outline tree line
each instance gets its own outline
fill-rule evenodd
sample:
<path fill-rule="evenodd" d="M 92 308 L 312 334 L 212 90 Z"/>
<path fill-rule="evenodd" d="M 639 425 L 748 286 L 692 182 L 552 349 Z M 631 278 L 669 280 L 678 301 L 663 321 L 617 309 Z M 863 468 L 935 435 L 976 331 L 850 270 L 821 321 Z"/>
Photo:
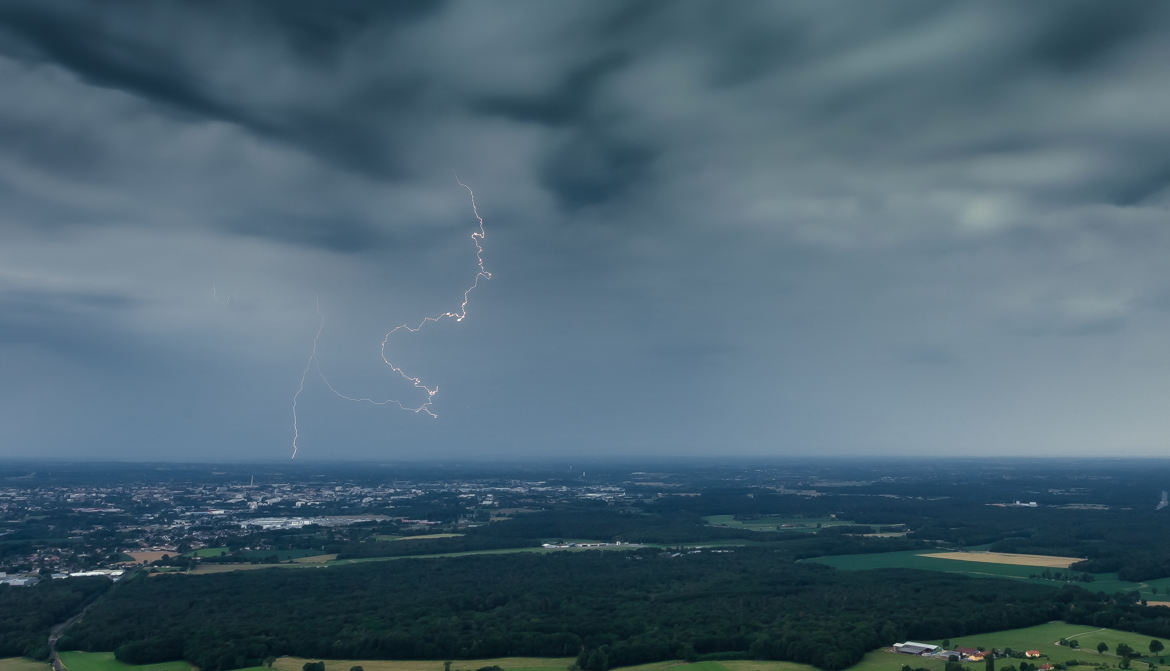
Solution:
<path fill-rule="evenodd" d="M 936 638 L 1038 624 L 1099 603 L 1101 598 L 1083 590 L 906 570 L 839 572 L 824 566 L 796 562 L 772 549 L 741 549 L 730 553 L 646 551 L 495 555 L 439 559 L 408 559 L 320 569 L 275 569 L 202 576 L 167 575 L 126 580 L 90 609 L 59 644 L 63 649 L 114 650 L 122 662 L 145 663 L 183 658 L 207 671 L 256 665 L 269 656 L 292 655 L 309 658 L 464 659 L 509 656 L 577 656 L 578 665 L 587 671 L 674 658 L 725 655 L 804 662 L 832 671 L 854 664 L 867 650 L 908 638 Z"/>

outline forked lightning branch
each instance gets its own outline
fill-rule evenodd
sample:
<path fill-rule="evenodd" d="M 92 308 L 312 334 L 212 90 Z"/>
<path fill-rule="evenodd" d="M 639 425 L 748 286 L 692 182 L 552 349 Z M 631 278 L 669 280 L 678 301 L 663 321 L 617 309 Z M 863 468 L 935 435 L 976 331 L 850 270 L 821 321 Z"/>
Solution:
<path fill-rule="evenodd" d="M 356 396 L 342 392 L 327 378 L 320 364 L 318 352 L 321 335 L 324 329 L 324 317 L 317 301 L 318 327 L 314 336 L 311 351 L 300 377 L 298 386 L 292 400 L 293 437 L 291 459 L 295 459 L 299 449 L 299 437 L 298 402 L 305 388 L 306 380 L 310 372 L 315 370 L 325 387 L 338 398 L 350 402 L 379 406 L 391 406 L 417 414 L 424 413 L 435 419 L 437 415 L 432 409 L 433 400 L 438 391 L 438 385 L 426 385 L 419 376 L 407 372 L 389 358 L 388 352 L 392 338 L 402 331 L 418 334 L 427 324 L 447 320 L 462 322 L 466 317 L 471 294 L 478 286 L 481 280 L 490 279 L 492 275 L 485 267 L 482 244 L 486 234 L 483 219 L 478 211 L 474 191 L 456 177 L 457 184 L 468 192 L 477 227 L 470 235 L 476 250 L 477 271 L 471 284 L 463 291 L 461 303 L 456 311 L 448 311 L 424 317 L 414 325 L 407 323 L 399 324 L 385 333 L 380 346 L 380 354 L 383 364 L 421 393 L 417 405 L 397 399 L 377 399 Z"/>

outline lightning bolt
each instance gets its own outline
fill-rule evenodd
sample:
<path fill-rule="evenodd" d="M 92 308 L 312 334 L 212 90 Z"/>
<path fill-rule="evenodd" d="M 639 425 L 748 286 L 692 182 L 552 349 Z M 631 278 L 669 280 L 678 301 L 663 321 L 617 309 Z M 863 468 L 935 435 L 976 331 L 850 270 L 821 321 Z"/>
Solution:
<path fill-rule="evenodd" d="M 423 393 L 422 401 L 416 407 L 395 399 L 376 400 L 366 397 L 358 397 L 343 393 L 332 384 L 323 371 L 318 354 L 320 337 L 324 329 L 325 322 L 318 298 L 316 305 L 319 323 L 313 341 L 311 352 L 300 377 L 298 387 L 292 399 L 293 433 L 291 459 L 295 459 L 298 452 L 299 429 L 297 406 L 300 397 L 304 391 L 306 379 L 311 371 L 315 370 L 325 387 L 338 398 L 346 401 L 377 406 L 393 406 L 417 414 L 424 413 L 433 418 L 439 417 L 431 408 L 438 386 L 427 386 L 419 376 L 410 374 L 389 359 L 387 353 L 391 339 L 402 330 L 416 334 L 428 324 L 450 319 L 458 323 L 465 319 L 472 292 L 478 287 L 481 280 L 491 279 L 492 275 L 486 268 L 483 256 L 483 241 L 486 235 L 483 219 L 478 210 L 474 191 L 455 174 L 456 183 L 467 191 L 478 227 L 470 236 L 476 249 L 477 272 L 471 284 L 463 291 L 462 300 L 457 311 L 448 311 L 424 317 L 415 325 L 404 323 L 390 329 L 383 337 L 380 348 L 381 361 L 404 380 Z"/>

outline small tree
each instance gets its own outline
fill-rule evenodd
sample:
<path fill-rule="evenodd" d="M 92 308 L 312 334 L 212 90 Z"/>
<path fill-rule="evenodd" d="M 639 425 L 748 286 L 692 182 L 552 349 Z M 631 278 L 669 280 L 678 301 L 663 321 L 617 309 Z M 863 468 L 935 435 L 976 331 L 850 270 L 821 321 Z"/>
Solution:
<path fill-rule="evenodd" d="M 1149 649 L 1152 655 L 1158 655 L 1156 654 L 1165 648 L 1163 644 L 1160 640 L 1154 639 L 1149 642 Z"/>
<path fill-rule="evenodd" d="M 1097 647 L 1097 651 L 1101 654 L 1103 654 L 1108 651 L 1109 647 L 1104 641 L 1098 643 Z"/>
<path fill-rule="evenodd" d="M 350 671 L 364 671 L 363 667 L 359 665 L 354 665 L 356 666 L 351 666 Z"/>
<path fill-rule="evenodd" d="M 267 656 L 263 661 L 264 666 L 271 668 L 276 659 L 274 656 Z"/>

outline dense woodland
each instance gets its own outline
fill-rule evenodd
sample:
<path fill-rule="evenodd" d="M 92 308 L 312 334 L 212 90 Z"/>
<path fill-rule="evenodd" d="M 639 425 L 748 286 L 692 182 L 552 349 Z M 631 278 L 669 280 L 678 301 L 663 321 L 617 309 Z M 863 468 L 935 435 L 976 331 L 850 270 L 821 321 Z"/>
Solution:
<path fill-rule="evenodd" d="M 1070 608 L 1103 610 L 1100 598 L 1084 591 L 912 571 L 838 572 L 820 565 L 795 563 L 771 549 L 742 549 L 731 552 L 680 553 L 644 550 L 401 560 L 321 570 L 275 569 L 206 576 L 139 577 L 118 585 L 73 627 L 61 646 L 92 650 L 114 650 L 123 661 L 138 663 L 184 658 L 206 670 L 253 665 L 269 655 L 288 654 L 314 658 L 418 658 L 451 659 L 516 655 L 579 656 L 580 666 L 591 671 L 656 660 L 721 653 L 804 662 L 835 671 L 858 661 L 866 650 L 904 638 L 932 638 L 1034 624 L 1065 616 Z"/>
<path fill-rule="evenodd" d="M 78 612 L 87 604 L 110 587 L 110 581 L 99 576 L 58 581 L 43 582 L 33 587 L 16 587 L 0 584 L 0 657 L 23 656 L 44 659 L 48 654 L 47 639 L 51 627 Z"/>

